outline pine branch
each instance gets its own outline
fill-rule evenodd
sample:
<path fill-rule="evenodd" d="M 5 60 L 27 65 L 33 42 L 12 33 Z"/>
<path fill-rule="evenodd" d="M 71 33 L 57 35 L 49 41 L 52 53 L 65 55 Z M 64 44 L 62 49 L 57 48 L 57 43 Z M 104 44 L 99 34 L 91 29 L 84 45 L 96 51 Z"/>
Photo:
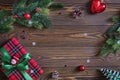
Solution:
<path fill-rule="evenodd" d="M 51 22 L 46 16 L 36 13 L 33 18 L 33 20 L 37 21 L 37 20 L 42 23 L 46 29 L 47 28 L 48 28 L 52 26 Z M 38 19 L 39 19 L 40 20 L 38 20 Z"/>
<path fill-rule="evenodd" d="M 10 17 L 4 18 L 4 19 L 0 21 L 0 32 L 7 32 L 13 30 L 13 23 L 15 22 L 15 18 L 14 20 L 13 16 L 8 16 Z"/>
<path fill-rule="evenodd" d="M 27 0 L 27 5 L 28 5 L 37 1 L 39 0 Z"/>
<path fill-rule="evenodd" d="M 40 0 L 38 7 L 42 7 L 41 8 L 45 7 L 49 7 L 52 3 L 54 1 L 50 0 Z"/>
<path fill-rule="evenodd" d="M 0 10 L 0 20 L 1 20 L 7 15 L 7 11 L 5 10 Z"/>
<path fill-rule="evenodd" d="M 41 0 L 28 0 L 27 3 L 28 4 L 30 4 L 36 2 L 40 3 Z"/>
<path fill-rule="evenodd" d="M 40 13 L 41 15 L 45 15 L 49 14 L 49 9 L 47 8 L 42 8 L 41 12 Z"/>
<path fill-rule="evenodd" d="M 112 19 L 113 22 L 119 22 L 120 21 L 120 17 L 118 16 L 114 16 Z"/>
<path fill-rule="evenodd" d="M 26 8 L 25 7 L 26 11 L 30 13 L 31 12 L 36 9 L 37 5 L 38 7 L 38 2 L 36 2 L 29 4 Z"/>
<path fill-rule="evenodd" d="M 48 28 L 52 26 L 51 21 L 45 16 L 38 13 L 35 13 L 30 20 L 25 20 L 22 18 L 17 19 L 16 23 L 17 22 L 19 24 L 23 25 L 27 27 L 34 27 L 38 29 L 47 28 Z"/>
<path fill-rule="evenodd" d="M 28 24 L 28 21 L 22 18 L 20 18 L 16 20 L 16 23 L 20 24 L 20 25 L 28 27 L 32 27 L 32 26 Z"/>
<path fill-rule="evenodd" d="M 108 38 L 105 44 L 102 48 L 100 54 L 100 55 L 105 56 L 109 54 L 110 53 L 117 54 L 118 51 L 120 47 L 120 22 L 118 21 L 116 21 L 114 25 L 108 30 L 107 34 Z M 117 18 L 117 20 L 118 20 L 118 19 Z"/>
<path fill-rule="evenodd" d="M 120 22 L 116 22 L 108 31 L 107 33 L 108 37 L 114 37 L 114 33 L 118 31 L 117 30 L 120 26 Z"/>
<path fill-rule="evenodd" d="M 23 16 L 23 14 L 27 12 L 26 9 L 22 8 L 17 8 L 13 10 L 13 15 L 16 15 Z"/>
<path fill-rule="evenodd" d="M 32 3 L 28 5 L 27 6 L 25 2 L 23 7 L 19 7 L 19 5 L 12 9 L 14 10 L 12 11 L 13 15 L 17 15 L 16 14 L 20 16 L 21 16 L 25 13 L 29 13 L 36 9 L 37 5 L 38 7 L 38 2 L 33 2 L 35 3 Z"/>
<path fill-rule="evenodd" d="M 102 47 L 100 54 L 102 56 L 106 56 L 110 53 L 108 52 L 111 52 L 111 46 L 106 44 Z"/>
<path fill-rule="evenodd" d="M 17 8 L 21 8 L 25 7 L 27 0 L 16 0 L 13 6 L 13 9 Z"/>
<path fill-rule="evenodd" d="M 52 4 L 53 2 L 53 0 L 15 0 L 15 2 L 13 6 L 12 15 L 13 16 L 7 16 L 7 12 L 5 10 L 1 10 L 0 13 L 0 32 L 4 32 L 9 31 L 13 29 L 13 23 L 15 22 L 21 25 L 28 27 L 34 27 L 38 29 L 48 28 L 52 26 L 52 24 L 50 20 L 48 19 L 46 15 L 49 13 L 49 8 L 52 9 L 50 8 L 55 9 L 60 9 L 64 7 L 60 4 L 55 4 L 57 3 Z M 13 17 L 14 15 L 14 19 Z"/>
<path fill-rule="evenodd" d="M 54 10 L 63 9 L 64 8 L 62 4 L 58 3 L 54 3 L 50 5 L 49 8 L 50 9 L 56 9 Z"/>

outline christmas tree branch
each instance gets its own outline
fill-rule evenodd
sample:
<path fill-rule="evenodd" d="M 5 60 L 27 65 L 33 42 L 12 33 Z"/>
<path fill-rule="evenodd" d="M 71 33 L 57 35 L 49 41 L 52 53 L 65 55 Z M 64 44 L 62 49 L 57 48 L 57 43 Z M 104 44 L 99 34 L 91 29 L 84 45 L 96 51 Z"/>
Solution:
<path fill-rule="evenodd" d="M 108 39 L 107 39 L 105 44 L 102 48 L 100 54 L 100 55 L 105 56 L 106 56 L 110 53 L 117 54 L 118 51 L 120 47 L 120 19 L 117 18 L 119 17 L 115 17 L 114 16 L 113 21 L 115 21 L 115 23 L 107 32 Z"/>

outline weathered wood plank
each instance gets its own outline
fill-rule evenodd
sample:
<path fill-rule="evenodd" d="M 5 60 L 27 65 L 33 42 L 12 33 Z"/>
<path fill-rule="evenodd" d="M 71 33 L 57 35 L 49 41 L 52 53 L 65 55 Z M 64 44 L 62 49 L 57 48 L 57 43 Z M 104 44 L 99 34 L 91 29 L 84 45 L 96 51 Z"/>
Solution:
<path fill-rule="evenodd" d="M 47 57 L 45 58 L 50 58 L 53 57 L 51 58 L 56 60 L 57 58 L 59 60 L 60 58 L 60 60 L 65 57 L 67 58 L 65 59 L 82 59 L 80 58 L 85 57 L 89 59 L 89 57 L 95 57 L 95 55 L 99 52 L 100 48 L 96 47 L 25 47 L 33 54 L 35 55 L 33 56 L 37 56 L 39 59 L 39 56 L 43 56 L 43 58 Z"/>
<path fill-rule="evenodd" d="M 68 60 L 64 59 L 59 60 L 45 59 L 41 59 L 40 61 L 40 65 L 43 67 L 64 67 L 65 65 L 70 66 L 74 66 L 72 67 L 78 66 L 82 64 L 86 65 L 87 66 L 91 66 L 102 67 L 106 67 L 113 66 L 111 67 L 118 66 L 119 68 L 120 64 L 116 63 L 113 63 L 116 61 L 110 61 L 112 62 L 108 61 L 111 59 L 105 60 L 107 59 L 96 58 L 92 58 L 94 59 L 90 58 L 91 62 L 90 64 L 87 64 L 86 61 L 88 58 L 84 58 L 86 59 L 76 59 L 78 60 L 72 59 L 74 60 L 70 59 L 66 59 Z"/>
<path fill-rule="evenodd" d="M 51 77 L 49 73 L 51 73 L 57 70 L 60 74 L 59 78 L 57 79 L 60 80 L 65 80 L 63 79 L 68 80 L 82 80 L 80 79 L 85 80 L 102 80 L 100 79 L 105 80 L 106 80 L 103 76 L 98 69 L 94 68 L 95 69 L 88 69 L 84 72 L 82 72 L 76 71 L 76 68 L 68 68 L 70 67 L 62 68 L 53 68 L 49 67 L 51 68 L 43 68 L 47 71 L 45 72 L 49 72 L 44 74 L 42 76 L 41 74 L 40 80 L 43 80 L 41 79 L 45 80 L 49 79 L 47 80 L 54 80 L 52 79 L 51 78 Z M 93 76 L 97 75 L 96 76 L 96 77 Z"/>
<path fill-rule="evenodd" d="M 64 26 L 55 26 L 51 29 L 48 29 L 44 31 L 42 31 L 35 29 L 31 28 L 31 29 L 21 27 L 17 27 L 16 30 L 18 32 L 14 32 L 15 30 L 13 32 L 5 34 L 0 37 L 1 41 L 3 38 L 3 37 L 7 36 L 11 37 L 15 36 L 19 38 L 23 45 L 24 44 L 26 46 L 32 46 L 32 42 L 36 42 L 36 47 L 65 47 L 65 46 L 68 47 L 72 45 L 72 47 L 87 47 L 85 46 L 95 47 L 99 46 L 100 47 L 103 45 L 101 44 L 105 42 L 105 38 L 104 34 L 109 27 L 112 27 L 110 26 L 68 26 L 70 27 Z M 93 28 L 95 29 L 92 29 Z"/>
<path fill-rule="evenodd" d="M 97 57 L 94 55 L 98 53 L 90 53 L 93 51 L 91 47 L 91 51 L 89 48 L 79 48 L 73 49 L 75 48 L 71 49 L 73 48 L 55 48 L 49 47 L 44 49 L 44 48 L 37 47 L 33 48 L 31 47 L 26 49 L 29 50 L 29 51 L 38 62 L 42 67 L 65 67 L 63 66 L 74 67 L 79 66 L 81 64 L 85 64 L 83 65 L 90 66 L 101 67 L 120 66 L 119 62 L 118 64 L 120 58 L 118 54 L 118 56 L 113 55 L 109 55 L 107 58 Z M 90 63 L 87 63 L 88 58 L 90 61 Z"/>
<path fill-rule="evenodd" d="M 0 36 L 0 40 L 1 42 L 0 44 L 4 44 L 3 43 L 2 41 L 6 41 L 10 38 L 15 36 L 15 37 L 19 38 L 22 44 L 29 47 L 32 46 L 32 42 L 36 42 L 35 48 L 36 47 L 66 47 L 64 46 L 69 47 L 87 47 L 85 46 L 94 47 L 101 47 L 103 42 L 105 41 L 104 36 L 105 38 L 104 34 L 106 31 L 110 26 L 82 26 L 84 27 L 80 26 L 69 26 L 69 28 L 65 26 L 58 26 L 58 29 L 57 27 L 52 29 L 47 29 L 49 30 L 42 31 L 34 29 L 29 29 L 21 27 L 16 28 L 13 32 L 7 33 Z M 93 28 L 95 29 L 90 29 Z M 104 31 L 103 29 L 104 27 Z M 66 28 L 63 28 L 64 27 Z"/>
<path fill-rule="evenodd" d="M 108 28 L 112 26 L 68 26 L 70 27 L 64 26 L 55 26 L 51 29 L 49 29 L 42 31 L 35 29 L 32 28 L 28 29 L 30 28 L 19 27 L 17 26 L 13 32 L 7 33 L 0 36 L 0 42 L 2 43 L 0 43 L 2 46 L 4 40 L 5 42 L 10 38 L 15 36 L 15 37 L 19 38 L 22 44 L 28 47 L 28 46 L 31 47 L 29 46 L 33 47 L 32 42 L 36 42 L 35 48 L 36 47 L 99 47 L 103 46 L 103 44 L 105 41 L 105 33 L 108 29 Z M 16 31 L 18 32 L 15 32 Z"/>

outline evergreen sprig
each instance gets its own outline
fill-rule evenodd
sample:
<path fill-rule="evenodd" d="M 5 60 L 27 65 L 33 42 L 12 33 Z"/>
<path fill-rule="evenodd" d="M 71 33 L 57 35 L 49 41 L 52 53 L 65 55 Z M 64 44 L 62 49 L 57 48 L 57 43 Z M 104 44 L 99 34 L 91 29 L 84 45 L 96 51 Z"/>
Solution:
<path fill-rule="evenodd" d="M 118 17 L 113 17 L 113 21 L 115 22 L 113 26 L 108 30 L 106 36 L 107 34 L 108 39 L 107 39 L 105 44 L 102 48 L 100 54 L 100 55 L 105 56 L 106 56 L 110 53 L 117 54 L 118 50 L 119 52 L 120 46 L 120 18 Z"/>
<path fill-rule="evenodd" d="M 62 4 L 58 3 L 52 3 L 49 7 L 49 9 L 54 9 L 57 10 L 55 9 L 60 9 L 64 8 Z"/>
<path fill-rule="evenodd" d="M 12 14 L 11 16 L 7 16 L 7 12 L 5 10 L 1 10 L 0 13 L 0 32 L 5 32 L 9 31 L 13 29 L 13 23 L 15 22 L 26 27 L 33 27 L 39 29 L 48 28 L 52 26 L 51 22 L 47 17 L 48 12 L 49 14 L 49 9 L 53 8 L 52 6 L 51 8 L 49 7 L 53 4 L 53 0 L 15 0 L 15 3 L 13 4 L 13 8 L 11 12 Z M 31 16 L 30 19 L 25 19 L 24 15 L 26 14 L 26 13 L 30 15 Z M 54 5 L 54 9 L 58 7 L 60 8 L 58 9 L 62 8 L 64 8 L 59 5 Z"/>
<path fill-rule="evenodd" d="M 48 28 L 52 26 L 51 21 L 45 16 L 38 13 L 37 13 L 33 15 L 31 19 L 27 21 L 28 20 L 24 20 L 23 18 L 17 20 L 16 22 L 22 25 L 29 27 L 34 27 L 38 29 L 42 29 L 44 26 L 44 28 Z"/>
<path fill-rule="evenodd" d="M 17 20 L 16 18 L 16 22 L 19 24 L 23 25 L 27 27 L 34 27 L 38 29 L 47 28 L 51 27 L 51 23 L 49 19 L 45 16 L 48 12 L 49 11 L 47 7 L 51 2 L 51 0 L 43 0 L 39 1 L 39 0 L 32 3 L 30 3 L 28 4 L 26 0 L 23 0 L 27 3 L 23 3 L 23 1 L 22 1 L 19 3 L 18 3 L 18 7 L 14 8 L 13 11 L 13 15 L 17 15 L 20 16 Z M 22 16 L 26 13 L 30 13 L 31 17 L 31 19 L 29 20 L 25 20 Z M 35 9 L 39 7 L 40 9 L 41 7 L 41 11 L 40 12 L 36 12 Z M 21 7 L 19 7 L 19 6 L 21 3 L 25 4 Z"/>
<path fill-rule="evenodd" d="M 14 26 L 13 28 L 13 23 L 15 22 L 15 18 L 14 20 L 13 16 L 7 16 L 7 11 L 3 10 L 1 10 L 0 13 L 0 32 L 7 32 L 13 30 Z"/>

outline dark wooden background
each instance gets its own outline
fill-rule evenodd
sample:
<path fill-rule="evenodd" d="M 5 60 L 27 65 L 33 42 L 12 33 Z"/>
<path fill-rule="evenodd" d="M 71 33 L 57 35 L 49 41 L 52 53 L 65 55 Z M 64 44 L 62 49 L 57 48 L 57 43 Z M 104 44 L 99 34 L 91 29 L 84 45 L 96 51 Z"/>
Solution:
<path fill-rule="evenodd" d="M 8 33 L 0 34 L 0 44 L 1 46 L 8 40 L 13 37 L 17 37 L 25 47 L 33 56 L 38 63 L 44 70 L 44 74 L 40 76 L 41 77 L 37 80 L 52 80 L 51 77 L 51 73 L 55 71 L 59 71 L 59 79 L 57 80 L 106 80 L 100 72 L 99 69 L 102 68 L 107 68 L 114 69 L 120 71 L 120 54 L 116 55 L 117 56 L 110 54 L 109 56 L 102 58 L 104 57 L 98 57 L 96 56 L 100 51 L 101 48 L 105 42 L 105 32 L 114 24 L 111 20 L 112 17 L 116 15 L 120 15 L 120 0 L 104 0 L 104 1 L 107 5 L 107 6 L 106 10 L 102 13 L 93 15 L 94 14 L 90 14 L 90 9 L 89 5 L 91 0 L 55 0 L 55 2 L 57 2 L 62 3 L 65 7 L 65 8 L 61 10 L 51 11 L 48 17 L 52 20 L 53 26 L 52 28 L 44 30 L 41 31 L 36 29 L 31 28 L 27 28 L 15 24 L 15 30 L 12 30 L 14 31 Z M 83 9 L 81 17 L 79 19 L 75 19 L 70 16 L 71 13 L 75 7 L 79 7 Z M 0 9 L 4 8 L 9 10 L 11 9 L 10 7 L 12 3 L 15 0 L 0 0 Z M 84 72 L 80 72 L 77 68 L 81 65 L 85 65 L 86 66 L 86 70 Z M 33 42 L 37 42 L 35 46 L 32 45 Z M 4 80 L 4 76 L 3 78 L 2 75 L 0 80 Z M 91 61 L 88 64 L 87 61 Z"/>

